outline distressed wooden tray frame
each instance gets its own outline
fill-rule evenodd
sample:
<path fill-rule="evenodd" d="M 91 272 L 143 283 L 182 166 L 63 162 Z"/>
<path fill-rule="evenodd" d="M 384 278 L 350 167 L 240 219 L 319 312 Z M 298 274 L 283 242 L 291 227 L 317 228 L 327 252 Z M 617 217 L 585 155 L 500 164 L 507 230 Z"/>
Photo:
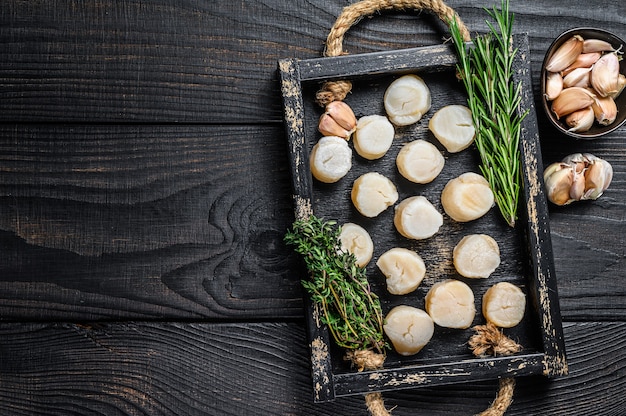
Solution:
<path fill-rule="evenodd" d="M 554 269 L 547 201 L 543 191 L 541 152 L 531 81 L 530 58 L 527 33 L 513 37 L 518 50 L 516 57 L 514 81 L 522 83 L 522 99 L 520 108 L 530 110 L 523 123 L 520 146 L 524 187 L 524 216 L 527 220 L 526 236 L 531 275 L 528 279 L 528 291 L 539 318 L 543 348 L 543 352 L 523 353 L 508 357 L 483 358 L 423 365 L 414 365 L 370 371 L 334 374 L 331 355 L 331 341 L 327 327 L 320 322 L 318 308 L 305 296 L 311 354 L 314 401 L 319 402 L 332 400 L 336 397 L 378 391 L 384 391 L 423 386 L 428 386 L 540 374 L 550 377 L 568 374 L 567 365 Z M 312 179 L 308 164 L 307 140 L 304 130 L 305 117 L 302 90 L 302 82 L 346 79 L 377 74 L 400 74 L 415 71 L 427 72 L 432 71 L 453 70 L 458 62 L 451 44 L 426 47 L 328 58 L 305 59 L 286 59 L 278 61 L 292 174 L 296 219 L 304 219 L 314 212 L 312 205 Z"/>

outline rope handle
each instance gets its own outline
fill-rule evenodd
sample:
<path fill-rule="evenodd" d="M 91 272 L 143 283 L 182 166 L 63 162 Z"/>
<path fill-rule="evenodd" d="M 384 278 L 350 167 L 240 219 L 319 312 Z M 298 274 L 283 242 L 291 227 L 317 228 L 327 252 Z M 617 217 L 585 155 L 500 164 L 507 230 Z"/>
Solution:
<path fill-rule="evenodd" d="M 330 57 L 343 55 L 343 41 L 345 33 L 355 24 L 364 17 L 369 16 L 381 11 L 392 10 L 426 10 L 431 11 L 441 19 L 447 25 L 451 20 L 455 19 L 465 42 L 471 40 L 469 31 L 456 12 L 441 0 L 363 0 L 344 8 L 331 29 L 327 38 L 324 56 Z M 324 106 L 335 100 L 342 101 L 353 87 L 350 81 L 344 80 L 325 82 L 315 97 L 319 105 Z"/>

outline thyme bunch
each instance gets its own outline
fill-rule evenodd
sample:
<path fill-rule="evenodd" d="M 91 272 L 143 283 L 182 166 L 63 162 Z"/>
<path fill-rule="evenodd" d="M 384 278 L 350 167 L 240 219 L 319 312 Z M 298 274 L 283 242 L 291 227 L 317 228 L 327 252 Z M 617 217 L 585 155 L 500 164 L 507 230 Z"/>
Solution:
<path fill-rule="evenodd" d="M 385 347 L 382 328 L 383 322 L 381 305 L 377 295 L 371 292 L 364 268 L 357 266 L 355 256 L 341 249 L 339 238 L 340 229 L 336 225 L 336 221 L 325 221 L 312 215 L 306 220 L 297 220 L 285 235 L 284 240 L 288 245 L 292 245 L 297 253 L 302 255 L 311 278 L 310 280 L 302 280 L 302 284 L 314 302 L 320 306 L 323 313 L 321 319 L 328 327 L 332 336 L 339 346 L 352 350 L 375 350 L 381 354 Z"/>
<path fill-rule="evenodd" d="M 451 19 L 450 26 L 452 37 L 459 59 L 457 70 L 465 86 L 468 96 L 467 102 L 471 111 L 476 133 L 475 141 L 481 160 L 480 170 L 489 183 L 501 214 L 510 226 L 514 226 L 517 218 L 517 210 L 521 186 L 521 176 L 519 142 L 522 121 L 528 112 L 518 113 L 521 97 L 521 83 L 513 84 L 513 62 L 517 49 L 513 48 L 512 40 L 513 14 L 509 13 L 509 0 L 502 0 L 502 9 L 485 10 L 496 23 L 498 28 L 491 22 L 486 22 L 490 30 L 486 35 L 476 37 L 471 48 L 467 49 L 455 19 Z"/>

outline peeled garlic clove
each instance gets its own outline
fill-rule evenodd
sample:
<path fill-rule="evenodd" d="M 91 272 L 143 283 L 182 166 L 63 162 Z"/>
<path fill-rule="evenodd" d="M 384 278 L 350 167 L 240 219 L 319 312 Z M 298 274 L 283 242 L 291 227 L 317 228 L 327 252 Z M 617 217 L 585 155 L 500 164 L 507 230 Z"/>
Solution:
<path fill-rule="evenodd" d="M 419 352 L 431 339 L 434 333 L 434 324 L 432 318 L 424 311 L 420 309 L 406 305 L 399 305 L 390 310 L 386 316 L 384 322 L 383 329 L 398 354 L 405 356 L 413 355 Z"/>
<path fill-rule="evenodd" d="M 346 175 L 351 168 L 352 164 L 352 151 L 345 139 L 335 136 L 324 136 L 313 147 L 310 156 L 310 167 L 312 175 L 321 182 L 328 183 L 332 183 L 336 182 Z"/>
<path fill-rule="evenodd" d="M 518 287 L 508 282 L 501 282 L 494 285 L 487 290 L 483 296 L 482 307 L 483 314 L 486 320 L 499 327 L 506 328 L 510 328 L 515 326 L 520 323 L 524 315 L 526 304 L 526 299 L 522 290 Z"/>
<path fill-rule="evenodd" d="M 320 117 L 318 129 L 324 136 L 336 136 L 348 139 L 353 132 L 356 126 L 356 118 L 351 108 L 347 104 L 342 101 L 333 101 L 325 106 L 325 113 Z"/>
<path fill-rule="evenodd" d="M 555 73 L 549 72 L 546 79 L 545 96 L 547 100 L 553 100 L 559 96 L 563 89 L 563 79 L 560 73 Z"/>
<path fill-rule="evenodd" d="M 419 240 L 428 238 L 437 233 L 439 229 L 443 224 L 443 217 L 431 203 L 423 196 L 416 196 L 405 199 L 395 207 L 394 220 L 394 224 L 399 233 L 407 238 Z"/>
<path fill-rule="evenodd" d="M 426 267 L 421 257 L 415 252 L 409 249 L 396 247 L 387 251 L 380 256 L 376 264 L 386 278 L 387 289 L 391 294 L 398 295 L 403 295 L 412 292 L 417 288 L 424 278 L 426 273 Z"/>
<path fill-rule="evenodd" d="M 449 279 L 444 281 L 434 284 L 428 292 L 425 298 L 425 309 L 435 323 L 440 326 L 448 328 L 465 329 L 471 325 L 475 316 L 474 296 L 470 287 L 466 284 L 458 280 Z"/>
<path fill-rule="evenodd" d="M 592 105 L 583 109 L 571 113 L 565 117 L 565 124 L 569 127 L 568 131 L 573 132 L 585 132 L 589 130 L 592 126 L 595 119 L 595 114 Z"/>
<path fill-rule="evenodd" d="M 339 235 L 339 239 L 342 250 L 346 251 L 354 255 L 356 259 L 356 265 L 360 267 L 365 267 L 371 259 L 373 254 L 373 242 L 368 232 L 364 228 L 357 224 L 351 223 L 346 223 L 341 226 L 341 230 Z"/>
<path fill-rule="evenodd" d="M 598 123 L 602 125 L 607 126 L 613 123 L 617 116 L 617 106 L 612 96 L 608 96 L 606 97 L 596 97 L 592 105 L 592 109 L 594 113 L 594 117 Z"/>
<path fill-rule="evenodd" d="M 582 49 L 582 53 L 587 54 L 585 53 L 602 52 L 611 52 L 615 51 L 612 45 L 608 42 L 599 39 L 595 39 L 585 39 L 583 43 Z"/>
<path fill-rule="evenodd" d="M 549 59 L 545 69 L 550 72 L 559 72 L 565 69 L 573 63 L 583 50 L 583 38 L 579 35 L 574 35 L 562 44 Z"/>
<path fill-rule="evenodd" d="M 434 180 L 442 170 L 445 163 L 445 159 L 439 150 L 431 143 L 420 139 L 419 139 L 403 145 L 396 158 L 396 165 L 401 175 L 410 181 L 416 183 L 425 184 Z"/>
<path fill-rule="evenodd" d="M 485 234 L 471 234 L 462 238 L 453 250 L 453 263 L 458 273 L 463 276 L 469 278 L 487 278 L 493 273 L 500 264 L 500 252 L 498 244 L 493 238 Z"/>
<path fill-rule="evenodd" d="M 468 107 L 461 105 L 449 105 L 443 107 L 437 111 L 429 121 L 429 128 L 442 145 L 451 153 L 459 152 L 470 146 L 474 142 L 475 132 L 471 111 Z"/>
<path fill-rule="evenodd" d="M 395 132 L 394 127 L 385 116 L 379 115 L 368 115 L 360 118 L 357 123 L 353 141 L 355 151 L 365 159 L 372 160 L 380 158 L 386 154 L 392 144 Z"/>
<path fill-rule="evenodd" d="M 553 203 L 560 206 L 569 204 L 574 201 L 570 197 L 570 190 L 573 184 L 574 178 L 574 170 L 570 164 L 559 162 L 549 165 L 544 172 L 544 181 L 546 190 L 547 198 Z"/>
<path fill-rule="evenodd" d="M 587 155 L 587 158 L 591 161 L 585 173 L 585 189 L 584 194 L 581 199 L 585 200 L 589 199 L 594 200 L 600 197 L 610 184 L 613 176 L 613 170 L 611 165 L 606 161 L 604 159 L 598 158 L 592 155 Z M 593 156 L 592 158 L 588 156 Z"/>
<path fill-rule="evenodd" d="M 573 63 L 568 67 L 561 72 L 563 76 L 565 76 L 575 69 L 580 68 L 590 68 L 601 56 L 601 52 L 593 52 L 589 53 L 581 53 Z"/>
<path fill-rule="evenodd" d="M 395 203 L 399 196 L 395 185 L 387 178 L 381 174 L 376 172 L 368 172 L 356 179 L 352 187 L 351 196 L 352 201 L 356 209 L 363 215 L 371 218 L 375 217 L 381 213 L 387 208 Z"/>
<path fill-rule="evenodd" d="M 392 82 L 387 89 L 384 95 L 384 106 L 391 122 L 396 125 L 401 126 L 409 125 L 417 122 L 431 107 L 431 96 L 430 91 L 423 79 L 415 75 L 405 75 Z"/>
<path fill-rule="evenodd" d="M 591 72 L 591 84 L 600 97 L 605 97 L 617 93 L 619 82 L 619 60 L 616 53 L 609 53 L 604 55 L 595 63 Z"/>
<path fill-rule="evenodd" d="M 563 88 L 578 87 L 587 88 L 590 84 L 590 78 L 591 68 L 576 68 L 563 78 Z"/>
<path fill-rule="evenodd" d="M 560 118 L 581 109 L 591 106 L 594 101 L 594 95 L 584 88 L 577 87 L 565 88 L 561 93 L 552 103 L 551 108 L 556 117 Z"/>
<path fill-rule="evenodd" d="M 449 181 L 445 186 L 441 195 L 441 202 L 445 212 L 454 220 L 460 222 L 466 222 L 474 220 L 481 217 L 487 213 L 494 204 L 494 195 L 486 179 L 481 175 L 471 172 L 467 172 Z"/>

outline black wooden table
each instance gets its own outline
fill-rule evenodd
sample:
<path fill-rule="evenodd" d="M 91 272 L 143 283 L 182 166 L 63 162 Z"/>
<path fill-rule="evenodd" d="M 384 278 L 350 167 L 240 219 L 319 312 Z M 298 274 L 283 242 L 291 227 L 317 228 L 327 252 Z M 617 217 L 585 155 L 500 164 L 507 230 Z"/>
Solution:
<path fill-rule="evenodd" d="M 322 55 L 326 34 L 347 1 L 269 0 L 234 1 L 184 0 L 120 1 L 4 0 L 0 10 L 0 415 L 367 415 L 362 396 L 343 397 L 329 403 L 313 404 L 299 261 L 281 241 L 294 216 L 277 62 L 283 58 L 314 58 Z M 596 141 L 575 141 L 557 133 L 538 110 L 544 165 L 575 152 L 590 152 L 609 161 L 616 172 L 610 188 L 599 200 L 550 209 L 550 225 L 570 375 L 552 380 L 536 377 L 519 378 L 510 415 L 626 415 L 626 243 L 626 127 Z M 626 7 L 621 0 L 511 1 L 516 32 L 529 32 L 535 98 L 539 97 L 538 75 L 544 53 L 553 39 L 568 28 L 586 26 L 605 28 L 626 39 Z M 445 27 L 428 13 L 383 13 L 350 29 L 344 47 L 350 54 L 440 44 L 447 35 Z M 384 393 L 394 415 L 472 415 L 490 404 L 498 384 L 494 381 Z M 487 31 L 485 7 L 499 6 L 499 1 L 448 1 L 475 34 Z"/>

